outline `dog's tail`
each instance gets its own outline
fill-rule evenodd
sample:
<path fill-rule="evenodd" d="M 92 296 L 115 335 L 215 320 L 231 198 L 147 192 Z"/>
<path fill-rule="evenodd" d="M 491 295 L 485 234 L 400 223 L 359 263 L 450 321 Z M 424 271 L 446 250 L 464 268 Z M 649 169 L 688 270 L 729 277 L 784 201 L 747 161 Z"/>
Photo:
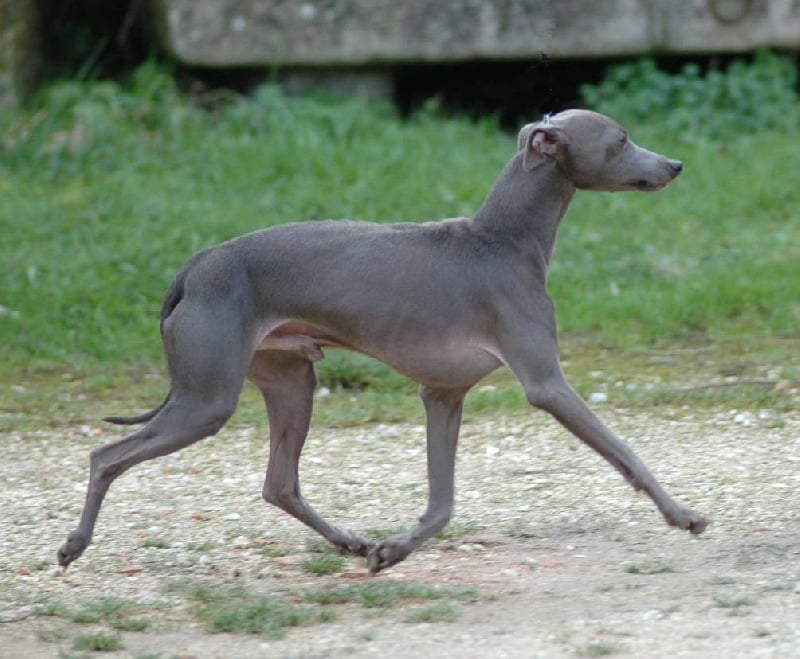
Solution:
<path fill-rule="evenodd" d="M 159 406 L 150 411 L 137 416 L 129 417 L 110 416 L 103 419 L 104 421 L 119 425 L 135 425 L 144 423 L 151 420 L 153 418 L 166 406 L 171 396 L 171 391 Z"/>
<path fill-rule="evenodd" d="M 160 317 L 160 324 L 162 336 L 164 332 L 164 323 L 183 299 L 185 291 L 185 282 L 191 268 L 206 255 L 209 250 L 203 250 L 192 257 L 172 282 L 166 294 L 162 305 Z M 137 416 L 129 417 L 110 416 L 102 420 L 119 425 L 135 425 L 145 423 L 154 418 L 167 404 L 172 396 L 171 390 L 159 406 L 150 411 Z"/>

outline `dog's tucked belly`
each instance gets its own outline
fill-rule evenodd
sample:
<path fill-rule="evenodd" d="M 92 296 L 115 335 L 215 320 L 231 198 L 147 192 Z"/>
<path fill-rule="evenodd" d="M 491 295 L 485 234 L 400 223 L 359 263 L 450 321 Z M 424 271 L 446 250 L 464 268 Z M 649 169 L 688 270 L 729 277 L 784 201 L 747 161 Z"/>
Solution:
<path fill-rule="evenodd" d="M 423 345 L 416 341 L 407 343 L 394 340 L 383 346 L 355 345 L 339 338 L 325 329 L 300 322 L 290 321 L 279 326 L 261 338 L 255 350 L 274 350 L 298 352 L 304 355 L 311 361 L 319 361 L 324 357 L 322 347 L 343 348 L 366 354 L 386 363 L 413 380 L 429 386 L 450 388 L 470 386 L 503 364 L 492 346 L 484 345 L 477 339 L 461 339 L 450 337 L 440 337 L 437 341 Z"/>

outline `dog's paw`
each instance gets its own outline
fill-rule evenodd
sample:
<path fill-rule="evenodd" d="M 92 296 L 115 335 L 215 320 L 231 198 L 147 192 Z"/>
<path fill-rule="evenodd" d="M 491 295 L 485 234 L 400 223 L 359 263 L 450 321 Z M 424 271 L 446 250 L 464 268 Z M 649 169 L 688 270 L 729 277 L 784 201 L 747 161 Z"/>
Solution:
<path fill-rule="evenodd" d="M 354 533 L 348 532 L 345 538 L 339 541 L 332 542 L 341 555 L 354 555 L 367 557 L 374 547 L 374 543 Z"/>
<path fill-rule="evenodd" d="M 367 557 L 367 563 L 370 574 L 375 575 L 380 571 L 398 563 L 406 558 L 412 552 L 407 543 L 389 540 L 376 545 L 369 553 Z"/>
<path fill-rule="evenodd" d="M 64 570 L 73 562 L 80 557 L 88 545 L 89 542 L 87 538 L 77 532 L 73 532 L 68 536 L 67 540 L 57 552 L 57 557 L 58 563 Z"/>
<path fill-rule="evenodd" d="M 712 520 L 684 506 L 680 506 L 676 511 L 666 518 L 669 524 L 684 530 L 688 530 L 691 534 L 696 535 L 703 533 L 712 522 Z"/>

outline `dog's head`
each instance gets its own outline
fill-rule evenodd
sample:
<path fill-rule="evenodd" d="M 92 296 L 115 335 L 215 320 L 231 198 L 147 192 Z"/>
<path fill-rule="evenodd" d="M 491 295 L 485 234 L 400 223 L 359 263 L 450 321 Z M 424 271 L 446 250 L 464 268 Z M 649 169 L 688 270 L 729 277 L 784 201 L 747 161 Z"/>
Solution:
<path fill-rule="evenodd" d="M 682 163 L 640 147 L 630 139 L 626 130 L 613 120 L 601 114 L 585 110 L 568 110 L 523 127 L 519 134 L 519 148 L 522 153 L 522 167 L 529 172 L 547 161 L 554 161 L 562 172 L 577 188 L 589 190 L 616 191 L 654 191 L 662 189 L 682 172 Z"/>

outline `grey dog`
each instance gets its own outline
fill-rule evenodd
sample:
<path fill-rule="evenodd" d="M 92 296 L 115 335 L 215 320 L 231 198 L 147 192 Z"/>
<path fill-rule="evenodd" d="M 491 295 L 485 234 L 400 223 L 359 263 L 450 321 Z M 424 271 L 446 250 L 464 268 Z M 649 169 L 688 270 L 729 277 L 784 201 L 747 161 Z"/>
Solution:
<path fill-rule="evenodd" d="M 453 511 L 455 456 L 465 394 L 483 377 L 505 364 L 519 380 L 531 405 L 546 411 L 619 470 L 635 489 L 646 492 L 669 524 L 698 535 L 710 521 L 670 497 L 639 458 L 595 416 L 565 380 L 559 361 L 554 307 L 547 290 L 547 274 L 559 225 L 576 189 L 605 191 L 660 190 L 681 173 L 683 164 L 637 146 L 620 125 L 605 116 L 585 110 L 570 110 L 522 127 L 518 148 L 474 218 L 384 225 L 365 222 L 327 221 L 289 224 L 245 235 L 194 255 L 168 289 L 161 313 L 161 329 L 171 384 L 170 393 L 159 408 L 137 417 L 108 419 L 117 423 L 147 423 L 125 438 L 92 450 L 87 496 L 79 525 L 58 552 L 58 562 L 65 568 L 82 554 L 90 541 L 103 498 L 114 479 L 138 463 L 182 449 L 219 431 L 235 410 L 245 378 L 261 390 L 269 417 L 270 449 L 262 496 L 319 533 L 341 551 L 365 555 L 372 574 L 399 562 L 447 524 Z M 376 543 L 329 524 L 305 501 L 300 492 L 298 464 L 310 423 L 316 380 L 314 362 L 323 357 L 323 347 L 345 348 L 378 358 L 418 383 L 427 418 L 428 505 L 411 530 Z"/>

